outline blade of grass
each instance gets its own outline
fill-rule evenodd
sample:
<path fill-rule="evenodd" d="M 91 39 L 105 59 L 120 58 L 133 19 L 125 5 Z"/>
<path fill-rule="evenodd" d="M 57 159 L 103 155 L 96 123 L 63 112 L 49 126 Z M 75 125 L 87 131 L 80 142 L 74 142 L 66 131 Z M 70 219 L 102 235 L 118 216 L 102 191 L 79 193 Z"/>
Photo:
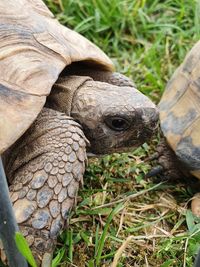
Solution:
<path fill-rule="evenodd" d="M 111 222 L 113 218 L 118 212 L 124 208 L 124 204 L 122 203 L 121 203 L 117 205 L 112 211 L 108 217 L 108 218 L 105 225 L 104 229 L 100 238 L 97 252 L 96 259 L 96 265 L 99 266 L 100 262 L 103 249 L 103 248 L 106 238 L 107 233 Z"/>
<path fill-rule="evenodd" d="M 62 247 L 59 251 L 55 258 L 52 260 L 52 266 L 50 267 L 57 267 L 60 263 L 62 259 L 64 256 L 66 250 L 65 247 Z"/>
<path fill-rule="evenodd" d="M 30 249 L 28 244 L 26 240 L 20 232 L 16 232 L 15 236 L 15 240 L 17 247 L 21 254 L 25 257 L 29 264 L 33 267 L 37 267 L 37 265 Z"/>
<path fill-rule="evenodd" d="M 96 228 L 95 235 L 95 255 L 97 255 L 98 248 L 99 244 L 99 225 L 98 223 Z"/>
<path fill-rule="evenodd" d="M 68 240 L 69 244 L 68 253 L 68 257 L 71 263 L 73 260 L 73 231 L 71 228 L 68 232 Z"/>

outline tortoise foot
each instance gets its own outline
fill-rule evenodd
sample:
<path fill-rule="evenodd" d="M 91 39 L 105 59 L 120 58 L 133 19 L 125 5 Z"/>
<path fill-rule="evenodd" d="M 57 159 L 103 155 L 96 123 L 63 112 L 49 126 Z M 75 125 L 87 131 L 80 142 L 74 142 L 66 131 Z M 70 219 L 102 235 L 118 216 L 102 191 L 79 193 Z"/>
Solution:
<path fill-rule="evenodd" d="M 157 150 L 159 156 L 158 160 L 159 164 L 163 167 L 163 175 L 169 179 L 174 179 L 172 180 L 180 179 L 182 176 L 183 175 L 179 168 L 180 164 L 177 159 L 176 155 L 175 154 L 167 144 L 164 140 L 158 145 Z"/>
<path fill-rule="evenodd" d="M 177 158 L 175 154 L 170 148 L 165 141 L 164 139 L 158 146 L 156 150 L 158 151 L 150 158 L 148 159 L 151 161 L 156 160 L 158 165 L 154 167 L 146 176 L 146 177 L 150 177 L 158 175 L 163 179 L 161 180 L 177 180 L 183 177 L 183 174 L 180 169 L 180 163 Z"/>

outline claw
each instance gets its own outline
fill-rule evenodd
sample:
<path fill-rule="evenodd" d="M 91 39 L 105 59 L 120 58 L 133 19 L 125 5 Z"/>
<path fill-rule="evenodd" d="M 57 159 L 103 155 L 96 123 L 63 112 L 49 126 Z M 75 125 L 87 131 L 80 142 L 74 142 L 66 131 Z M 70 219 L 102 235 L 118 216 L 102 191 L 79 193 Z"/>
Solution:
<path fill-rule="evenodd" d="M 158 175 L 163 173 L 164 169 L 162 166 L 159 165 L 155 167 L 148 172 L 145 177 L 148 178 Z"/>

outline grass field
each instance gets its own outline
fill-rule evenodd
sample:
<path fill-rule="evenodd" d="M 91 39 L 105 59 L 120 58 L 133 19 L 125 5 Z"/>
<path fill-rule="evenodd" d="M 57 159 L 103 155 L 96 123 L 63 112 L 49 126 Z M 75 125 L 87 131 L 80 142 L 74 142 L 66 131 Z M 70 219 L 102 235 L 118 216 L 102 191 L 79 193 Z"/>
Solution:
<path fill-rule="evenodd" d="M 160 136 L 159 131 L 150 142 L 129 153 L 108 155 L 98 159 L 90 159 L 84 179 L 84 187 L 80 190 L 76 208 L 72 211 L 68 229 L 61 234 L 56 248 L 52 267 L 60 266 L 73 267 L 151 267 L 192 267 L 200 243 L 200 219 L 193 216 L 190 210 L 190 200 L 197 189 L 194 182 L 188 181 L 182 177 L 177 181 L 163 181 L 162 176 L 145 179 L 145 175 L 157 162 L 151 162 L 147 159 L 155 152 Z M 182 61 L 187 53 L 200 36 L 200 0 L 76 0 L 45 0 L 45 2 L 61 23 L 79 32 L 96 44 L 110 56 L 116 66 L 116 70 L 133 79 L 139 89 L 156 103 L 158 103 L 167 82 L 174 71 Z"/>
<path fill-rule="evenodd" d="M 189 209 L 189 201 L 194 192 L 190 185 L 181 180 L 172 182 L 162 182 L 157 178 L 145 179 L 145 174 L 151 169 L 152 165 L 144 160 L 154 152 L 160 134 L 156 134 L 151 143 L 147 144 L 128 154 L 116 154 L 99 159 L 91 160 L 86 172 L 84 182 L 84 188 L 80 190 L 77 207 L 72 213 L 68 230 L 61 235 L 55 253 L 54 266 L 103 267 L 141 266 L 184 267 L 193 265 L 195 254 L 200 243 L 200 234 L 198 228 L 200 221 L 192 215 Z M 182 61 L 186 53 L 200 37 L 200 5 L 193 0 L 93 0 L 47 0 L 46 2 L 60 22 L 81 33 L 100 47 L 109 55 L 115 64 L 117 70 L 130 77 L 134 80 L 140 90 L 156 102 L 160 99 L 166 83 L 176 68 Z"/>

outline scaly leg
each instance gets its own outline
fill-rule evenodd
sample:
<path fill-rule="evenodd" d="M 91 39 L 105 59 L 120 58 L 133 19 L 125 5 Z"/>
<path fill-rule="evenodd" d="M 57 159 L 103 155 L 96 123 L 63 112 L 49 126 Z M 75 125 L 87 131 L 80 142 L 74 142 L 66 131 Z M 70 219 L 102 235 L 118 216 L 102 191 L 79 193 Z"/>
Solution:
<path fill-rule="evenodd" d="M 50 109 L 44 108 L 33 125 L 25 134 L 5 155 L 6 169 L 7 176 L 11 184 L 9 190 L 17 221 L 23 234 L 26 238 L 38 263 L 45 267 L 50 266 L 51 258 L 56 239 L 59 233 L 63 228 L 71 208 L 75 205 L 77 192 L 80 184 L 83 184 L 83 174 L 85 169 L 86 153 L 86 140 L 80 126 L 69 117 L 62 113 Z"/>

